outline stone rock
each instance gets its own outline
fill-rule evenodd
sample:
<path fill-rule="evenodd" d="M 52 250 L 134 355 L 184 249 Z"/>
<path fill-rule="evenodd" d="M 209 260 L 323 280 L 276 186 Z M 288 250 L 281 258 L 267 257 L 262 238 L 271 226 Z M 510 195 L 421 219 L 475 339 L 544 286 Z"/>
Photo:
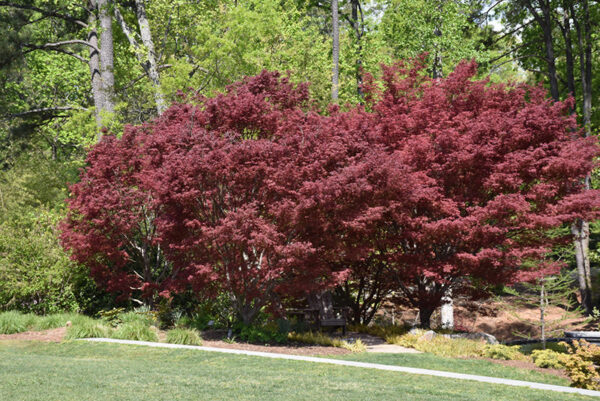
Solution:
<path fill-rule="evenodd" d="M 431 341 L 433 338 L 437 336 L 437 332 L 436 334 L 433 330 L 430 330 L 426 332 L 421 336 L 419 337 L 419 341 Z"/>
<path fill-rule="evenodd" d="M 71 321 L 67 321 L 66 323 L 66 327 L 71 327 L 72 326 L 72 322 Z"/>
<path fill-rule="evenodd" d="M 498 340 L 492 335 L 487 333 L 481 332 L 477 332 L 473 333 L 465 333 L 453 334 L 449 334 L 443 335 L 448 338 L 455 339 L 462 338 L 472 340 L 481 340 L 485 341 L 489 344 L 499 344 Z"/>

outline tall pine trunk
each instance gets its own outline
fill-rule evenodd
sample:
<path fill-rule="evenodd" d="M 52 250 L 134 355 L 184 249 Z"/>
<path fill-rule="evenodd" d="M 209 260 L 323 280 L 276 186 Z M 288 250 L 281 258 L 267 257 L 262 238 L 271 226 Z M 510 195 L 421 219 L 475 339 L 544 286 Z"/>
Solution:
<path fill-rule="evenodd" d="M 162 114 L 166 108 L 166 106 L 160 87 L 160 80 L 155 49 L 152 37 L 149 23 L 147 18 L 145 4 L 145 0 L 135 0 L 136 8 L 136 14 L 140 31 L 141 39 L 147 53 L 147 72 L 154 88 L 154 98 L 158 115 Z"/>
<path fill-rule="evenodd" d="M 110 0 L 96 0 L 97 2 L 99 25 L 100 23 L 100 32 L 99 36 L 100 42 L 100 67 L 102 87 L 103 107 L 102 111 L 106 113 L 110 113 L 114 112 L 114 58 L 113 41 L 112 18 L 110 11 Z"/>
<path fill-rule="evenodd" d="M 579 56 L 581 81 L 583 100 L 582 104 L 583 114 L 583 121 L 585 129 L 585 137 L 591 136 L 592 84 L 591 86 L 592 72 L 592 55 L 591 26 L 588 0 L 582 2 L 582 22 L 578 17 L 572 2 L 570 8 L 577 34 L 579 49 Z M 574 239 L 576 261 L 579 286 L 581 298 L 581 302 L 587 314 L 591 314 L 593 307 L 593 292 L 591 280 L 591 272 L 589 256 L 589 223 L 585 221 L 579 220 L 573 224 L 571 228 Z M 591 178 L 588 174 L 584 181 L 586 189 L 590 189 L 590 182 Z"/>
<path fill-rule="evenodd" d="M 339 93 L 339 50 L 340 52 L 339 43 L 339 23 L 338 0 L 331 0 L 332 20 L 332 55 L 333 59 L 332 80 L 332 99 L 335 103 L 337 101 Z"/>

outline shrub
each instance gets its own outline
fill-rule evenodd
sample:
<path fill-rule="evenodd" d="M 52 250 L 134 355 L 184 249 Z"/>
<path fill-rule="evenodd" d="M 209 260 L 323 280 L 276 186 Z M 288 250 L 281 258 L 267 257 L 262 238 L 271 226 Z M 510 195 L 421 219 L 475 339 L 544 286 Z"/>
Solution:
<path fill-rule="evenodd" d="M 508 346 L 500 344 L 495 344 L 493 345 L 486 345 L 481 354 L 483 356 L 488 358 L 504 360 L 525 360 L 528 358 L 523 354 L 521 353 L 518 346 Z"/>
<path fill-rule="evenodd" d="M 120 315 L 124 313 L 124 308 L 120 307 L 118 308 L 113 308 L 109 310 L 103 310 L 99 311 L 97 315 L 105 322 L 112 327 L 116 327 L 122 323 Z"/>
<path fill-rule="evenodd" d="M 346 341 L 342 341 L 342 343 L 341 347 L 350 351 L 354 353 L 361 353 L 366 352 L 367 348 L 365 344 L 359 339 L 357 339 L 354 343 L 350 343 Z"/>
<path fill-rule="evenodd" d="M 69 340 L 83 338 L 103 338 L 110 337 L 110 329 L 101 323 L 100 321 L 89 318 L 84 317 L 74 322 L 71 326 L 67 328 L 65 339 Z"/>
<path fill-rule="evenodd" d="M 571 379 L 571 385 L 575 387 L 595 390 L 600 389 L 600 376 L 595 366 L 600 362 L 600 347 L 590 344 L 584 340 L 574 340 L 571 345 L 564 343 L 559 343 L 566 346 L 570 355 L 560 355 L 561 363 L 564 365 L 567 376 Z"/>
<path fill-rule="evenodd" d="M 112 338 L 119 339 L 132 340 L 143 341 L 158 342 L 158 336 L 156 330 L 138 320 L 139 321 L 130 321 L 130 322 L 121 324 L 112 334 Z"/>
<path fill-rule="evenodd" d="M 533 350 L 531 354 L 532 359 L 535 365 L 541 368 L 552 368 L 559 369 L 563 367 L 563 363 L 561 358 L 562 354 L 549 349 L 544 350 Z"/>
<path fill-rule="evenodd" d="M 177 328 L 167 331 L 167 335 L 166 339 L 167 343 L 177 344 L 194 345 L 202 345 L 202 341 L 201 338 L 196 330 L 190 329 Z"/>
<path fill-rule="evenodd" d="M 25 314 L 15 311 L 9 311 L 0 313 L 0 334 L 13 334 L 23 332 L 29 330 L 36 320 L 36 316 L 31 314 Z"/>
<path fill-rule="evenodd" d="M 280 331 L 276 323 L 273 322 L 263 326 L 247 325 L 240 324 L 235 330 L 238 334 L 239 339 L 253 343 L 285 343 L 288 339 L 288 333 Z"/>

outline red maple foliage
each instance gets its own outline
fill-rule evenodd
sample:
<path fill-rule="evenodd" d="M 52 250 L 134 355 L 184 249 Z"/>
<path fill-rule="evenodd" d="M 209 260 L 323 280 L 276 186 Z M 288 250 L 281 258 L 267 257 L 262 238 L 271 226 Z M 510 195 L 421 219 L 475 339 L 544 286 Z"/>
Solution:
<path fill-rule="evenodd" d="M 264 72 L 234 85 L 214 98 L 196 98 L 193 104 L 176 104 L 159 118 L 136 128 L 128 127 L 120 140 L 109 136 L 91 151 L 80 183 L 73 186 L 69 215 L 63 226 L 63 242 L 77 260 L 90 266 L 95 280 L 123 297 L 156 298 L 187 290 L 203 293 L 214 287 L 231 295 L 240 319 L 249 324 L 263 307 L 280 308 L 286 298 L 301 296 L 338 285 L 346 295 L 353 294 L 356 320 L 366 320 L 389 292 L 396 291 L 399 301 L 420 308 L 422 324 L 428 326 L 431 313 L 446 293 L 473 294 L 498 283 L 510 283 L 558 268 L 544 258 L 552 245 L 565 239 L 551 230 L 579 218 L 596 218 L 600 204 L 599 191 L 583 191 L 581 180 L 594 166 L 599 146 L 591 139 L 582 139 L 565 103 L 551 103 L 541 89 L 524 86 L 507 87 L 474 80 L 475 64 L 463 63 L 449 78 L 434 80 L 426 78 L 418 65 L 385 67 L 382 90 L 366 79 L 367 106 L 342 111 L 333 106 L 327 116 L 311 110 L 306 85 L 295 86 L 277 73 Z"/>
<path fill-rule="evenodd" d="M 578 218 L 589 219 L 599 218 L 600 191 L 584 191 L 583 178 L 595 167 L 599 149 L 594 138 L 583 138 L 569 110 L 570 101 L 553 104 L 541 87 L 492 85 L 487 80 L 475 81 L 476 64 L 464 62 L 447 78 L 432 80 L 421 73 L 422 67 L 418 62 L 411 66 L 401 63 L 384 68 L 384 89 L 380 92 L 369 82 L 372 116 L 370 134 L 374 143 L 385 146 L 389 153 L 424 176 L 428 194 L 424 195 L 426 207 L 419 207 L 407 214 L 391 213 L 383 223 L 383 237 L 387 239 L 388 264 L 392 265 L 400 302 L 419 308 L 422 326 L 429 326 L 430 315 L 450 289 L 455 294 L 472 294 L 491 285 L 527 280 L 557 271 L 561 265 L 546 259 L 552 245 L 569 240 L 568 235 L 560 236 L 554 228 L 566 225 Z"/>

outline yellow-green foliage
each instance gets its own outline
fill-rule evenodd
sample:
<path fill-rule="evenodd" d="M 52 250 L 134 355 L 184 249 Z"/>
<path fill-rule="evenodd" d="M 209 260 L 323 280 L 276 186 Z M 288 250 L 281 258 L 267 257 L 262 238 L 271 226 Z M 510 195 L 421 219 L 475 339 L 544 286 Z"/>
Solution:
<path fill-rule="evenodd" d="M 354 343 L 350 343 L 345 341 L 342 341 L 342 348 L 344 348 L 354 353 L 361 353 L 366 352 L 367 347 L 366 346 L 360 339 L 357 339 Z"/>
<path fill-rule="evenodd" d="M 600 389 L 600 376 L 597 369 L 594 365 L 600 363 L 600 347 L 590 344 L 584 340 L 574 340 L 572 344 L 560 343 L 566 346 L 570 355 L 561 355 L 560 359 L 565 368 L 567 374 L 572 381 L 571 386 L 576 387 L 595 390 Z"/>
<path fill-rule="evenodd" d="M 306 332 L 302 333 L 290 332 L 288 335 L 288 340 L 307 344 L 316 345 L 329 346 L 347 349 L 353 352 L 362 352 L 366 351 L 366 346 L 359 340 L 352 344 L 346 341 L 332 338 L 320 332 Z"/>
<path fill-rule="evenodd" d="M 494 359 L 507 360 L 527 360 L 527 357 L 521 353 L 518 346 L 510 346 L 499 344 L 492 345 L 486 345 L 481 354 L 481 356 Z"/>
<path fill-rule="evenodd" d="M 548 349 L 543 350 L 532 350 L 531 357 L 536 366 L 543 368 L 554 368 L 559 369 L 563 367 L 561 359 L 562 354 L 558 352 Z"/>
<path fill-rule="evenodd" d="M 175 328 L 166 332 L 166 342 L 174 344 L 195 345 L 202 346 L 202 341 L 197 331 L 192 329 Z"/>
<path fill-rule="evenodd" d="M 453 339 L 442 336 L 436 336 L 430 340 L 422 339 L 422 335 L 426 332 L 419 330 L 413 333 L 408 333 L 403 335 L 389 336 L 385 339 L 389 343 L 416 349 L 423 352 L 432 353 L 439 356 L 450 357 L 476 357 L 481 355 L 485 346 L 484 342 L 465 339 Z"/>

